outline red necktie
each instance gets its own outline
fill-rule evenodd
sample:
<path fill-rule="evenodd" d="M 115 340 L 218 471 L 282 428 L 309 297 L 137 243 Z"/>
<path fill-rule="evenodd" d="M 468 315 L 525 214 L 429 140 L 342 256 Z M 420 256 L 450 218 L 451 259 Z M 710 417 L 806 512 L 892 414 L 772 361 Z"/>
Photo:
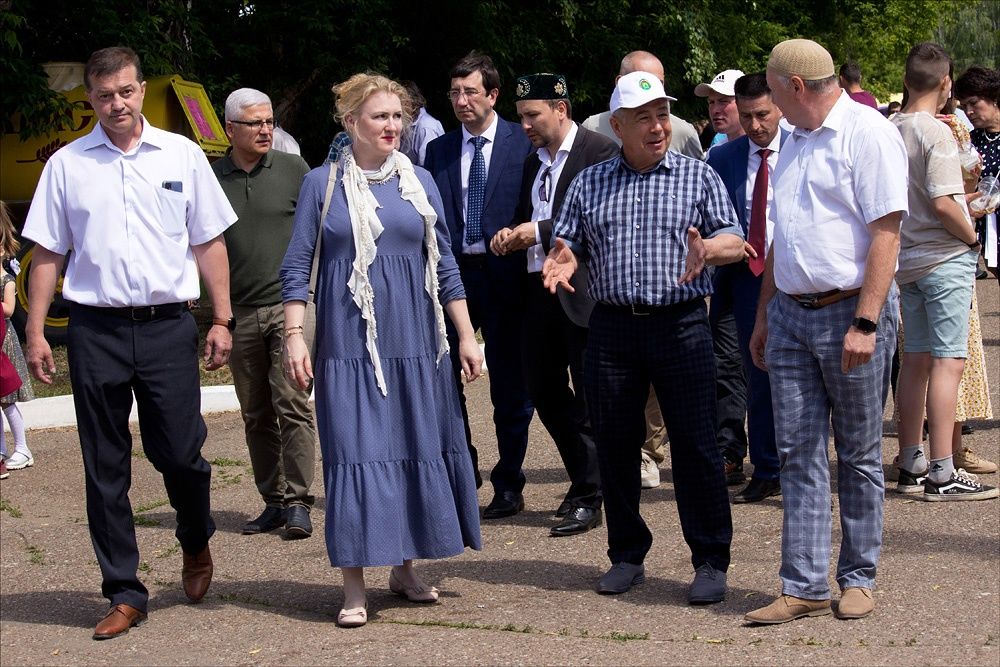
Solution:
<path fill-rule="evenodd" d="M 761 158 L 752 195 L 750 223 L 749 228 L 749 243 L 757 253 L 757 258 L 749 257 L 749 267 L 755 276 L 759 276 L 763 272 L 765 264 L 766 226 L 767 195 L 769 175 L 767 159 L 772 150 L 764 148 L 757 151 Z"/>

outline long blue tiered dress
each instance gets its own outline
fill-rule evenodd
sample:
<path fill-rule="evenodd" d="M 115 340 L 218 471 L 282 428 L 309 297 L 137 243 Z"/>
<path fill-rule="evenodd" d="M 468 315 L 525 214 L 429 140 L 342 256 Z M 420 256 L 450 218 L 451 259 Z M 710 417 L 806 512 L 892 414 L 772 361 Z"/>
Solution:
<path fill-rule="evenodd" d="M 398 565 L 405 559 L 441 558 L 460 554 L 466 547 L 481 548 L 477 492 L 448 354 L 437 363 L 437 331 L 432 302 L 424 287 L 426 260 L 423 217 L 400 196 L 398 175 L 383 184 L 371 184 L 384 230 L 376 242 L 377 256 L 369 268 L 377 326 L 377 344 L 388 394 L 381 394 L 366 344 L 366 326 L 348 288 L 354 254 L 353 235 L 340 173 L 324 225 L 316 297 L 317 309 L 316 356 L 314 360 L 316 411 L 326 491 L 326 539 L 331 565 L 341 567 Z M 306 300 L 311 259 L 330 166 L 324 166 L 307 173 L 300 193 L 293 235 L 281 270 L 284 300 Z M 441 305 L 465 297 L 459 271 L 452 254 L 439 193 L 428 171 L 413 167 L 438 218 L 435 230 L 441 257 L 438 267 Z"/>

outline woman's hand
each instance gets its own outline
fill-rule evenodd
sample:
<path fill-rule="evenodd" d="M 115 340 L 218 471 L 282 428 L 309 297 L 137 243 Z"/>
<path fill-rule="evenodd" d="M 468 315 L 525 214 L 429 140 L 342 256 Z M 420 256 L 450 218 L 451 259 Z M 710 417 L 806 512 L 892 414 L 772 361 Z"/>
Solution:
<path fill-rule="evenodd" d="M 307 391 L 311 389 L 314 376 L 308 349 L 305 343 L 305 339 L 300 331 L 286 335 L 283 363 L 286 378 L 291 385 L 303 391 Z"/>
<path fill-rule="evenodd" d="M 482 373 L 483 355 L 482 350 L 474 336 L 467 336 L 460 339 L 459 344 L 459 356 L 464 374 L 469 382 L 476 380 Z"/>

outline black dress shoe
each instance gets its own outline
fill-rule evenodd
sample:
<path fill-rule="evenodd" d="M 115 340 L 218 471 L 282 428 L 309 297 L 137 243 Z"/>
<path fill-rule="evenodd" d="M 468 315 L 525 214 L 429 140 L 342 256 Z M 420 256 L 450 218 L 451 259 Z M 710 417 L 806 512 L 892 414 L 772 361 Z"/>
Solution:
<path fill-rule="evenodd" d="M 284 526 L 286 522 L 286 513 L 284 509 L 279 507 L 267 506 L 259 517 L 246 523 L 241 532 L 246 535 L 257 534 L 270 531 Z"/>
<path fill-rule="evenodd" d="M 602 521 L 602 515 L 599 508 L 594 508 L 578 507 L 571 510 L 561 522 L 550 530 L 550 535 L 554 537 L 559 537 L 580 534 L 588 531 L 601 525 Z"/>
<path fill-rule="evenodd" d="M 621 562 L 613 565 L 598 581 L 596 591 L 603 595 L 627 593 L 633 586 L 644 583 L 644 565 Z"/>
<path fill-rule="evenodd" d="M 308 509 L 305 505 L 296 504 L 287 507 L 287 519 L 285 535 L 289 539 L 301 539 L 311 537 L 313 530 Z"/>
<path fill-rule="evenodd" d="M 514 515 L 524 509 L 524 499 L 521 493 L 510 491 L 505 491 L 495 495 L 493 499 L 488 506 L 484 509 L 483 516 L 484 519 L 491 519 L 502 518 Z"/>
<path fill-rule="evenodd" d="M 554 514 L 555 518 L 564 518 L 573 508 L 572 504 L 568 501 L 564 500 L 558 507 Z"/>
<path fill-rule="evenodd" d="M 758 502 L 766 498 L 774 496 L 781 495 L 780 479 L 766 480 L 752 478 L 743 490 L 733 496 L 732 503 L 747 503 Z"/>

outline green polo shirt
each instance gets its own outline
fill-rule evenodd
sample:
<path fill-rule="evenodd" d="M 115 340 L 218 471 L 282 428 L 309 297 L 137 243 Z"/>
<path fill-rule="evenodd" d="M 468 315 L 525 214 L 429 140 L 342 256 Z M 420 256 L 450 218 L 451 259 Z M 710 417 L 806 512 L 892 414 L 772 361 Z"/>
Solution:
<path fill-rule="evenodd" d="M 237 167 L 228 155 L 214 162 L 211 166 L 239 219 L 224 232 L 230 265 L 230 295 L 233 304 L 245 306 L 273 305 L 281 302 L 281 285 L 278 273 L 291 237 L 297 200 L 303 179 L 310 168 L 300 156 L 272 150 L 248 173 Z"/>

